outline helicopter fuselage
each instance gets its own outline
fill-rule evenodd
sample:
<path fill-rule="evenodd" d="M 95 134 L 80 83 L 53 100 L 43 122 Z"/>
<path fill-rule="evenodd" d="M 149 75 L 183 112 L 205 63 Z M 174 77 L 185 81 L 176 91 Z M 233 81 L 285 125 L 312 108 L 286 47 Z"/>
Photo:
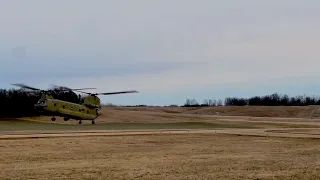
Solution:
<path fill-rule="evenodd" d="M 41 99 L 33 106 L 39 113 L 39 115 L 43 114 L 44 115 L 48 115 L 53 116 L 51 121 L 55 121 L 55 116 L 65 117 L 64 118 L 65 121 L 71 119 L 79 120 L 79 125 L 83 122 L 80 120 L 91 120 L 93 125 L 95 123 L 95 119 L 101 115 L 101 106 L 100 99 L 96 96 L 101 95 L 110 95 L 130 93 L 138 93 L 138 91 L 123 91 L 103 93 L 91 93 L 79 91 L 85 89 L 96 89 L 94 88 L 84 88 L 72 89 L 65 87 L 59 87 L 58 91 L 78 91 L 87 94 L 88 96 L 84 98 L 82 103 L 75 103 L 61 100 L 57 99 L 54 99 L 49 90 L 43 90 L 29 86 L 20 83 L 16 84 L 11 84 L 25 89 L 33 90 L 31 91 L 37 91 L 41 93 Z"/>
<path fill-rule="evenodd" d="M 40 99 L 34 106 L 37 111 L 41 114 L 45 115 L 56 116 L 64 117 L 66 121 L 67 120 L 69 119 L 82 120 L 93 120 L 97 118 L 101 113 L 99 106 L 95 107 L 89 107 L 83 104 L 79 104 L 60 100 L 56 99 Z"/>

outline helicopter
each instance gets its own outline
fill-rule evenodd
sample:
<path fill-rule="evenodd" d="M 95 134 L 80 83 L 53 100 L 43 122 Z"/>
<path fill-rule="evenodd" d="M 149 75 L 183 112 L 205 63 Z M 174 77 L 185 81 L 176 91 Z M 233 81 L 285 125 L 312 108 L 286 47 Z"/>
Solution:
<path fill-rule="evenodd" d="M 89 96 L 84 97 L 82 102 L 78 103 L 75 103 L 67 101 L 56 99 L 51 95 L 49 90 L 43 90 L 36 88 L 23 84 L 11 84 L 17 86 L 24 89 L 28 89 L 32 92 L 41 92 L 41 97 L 38 102 L 34 104 L 34 108 L 40 113 L 46 115 L 52 116 L 51 120 L 54 121 L 56 120 L 56 116 L 63 117 L 65 122 L 71 119 L 78 120 L 81 125 L 83 120 L 91 120 L 91 124 L 95 124 L 95 119 L 101 115 L 101 106 L 99 97 L 96 96 L 100 95 L 110 95 L 130 93 L 139 93 L 136 90 L 126 91 L 111 92 L 103 93 L 90 93 L 79 90 L 90 89 L 97 89 L 95 88 L 85 88 L 73 89 L 66 87 L 58 86 L 56 87 L 60 87 L 60 91 L 76 91 L 87 94 Z"/>

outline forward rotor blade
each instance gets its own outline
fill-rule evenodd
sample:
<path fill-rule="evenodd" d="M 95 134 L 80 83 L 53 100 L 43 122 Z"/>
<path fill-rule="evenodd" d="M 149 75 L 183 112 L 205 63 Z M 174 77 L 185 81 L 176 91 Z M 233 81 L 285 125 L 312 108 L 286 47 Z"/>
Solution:
<path fill-rule="evenodd" d="M 82 90 L 86 90 L 93 89 L 97 89 L 95 88 L 81 88 L 77 89 L 70 89 L 75 91 Z"/>
<path fill-rule="evenodd" d="M 87 94 L 91 95 L 93 93 L 90 93 L 78 90 L 73 90 L 75 91 Z"/>
<path fill-rule="evenodd" d="M 28 86 L 24 84 L 13 84 L 11 85 L 17 86 L 23 88 L 34 90 L 36 90 L 40 91 L 40 89 Z"/>
<path fill-rule="evenodd" d="M 132 91 L 121 91 L 115 92 L 101 93 L 90 93 L 78 90 L 73 90 L 75 91 L 91 95 L 113 95 L 118 94 L 133 93 L 137 93 L 139 92 L 134 90 Z"/>
<path fill-rule="evenodd" d="M 102 93 L 98 93 L 95 95 L 113 95 L 118 94 L 133 93 L 137 93 L 139 92 L 134 90 L 132 91 L 124 91 L 114 92 Z"/>

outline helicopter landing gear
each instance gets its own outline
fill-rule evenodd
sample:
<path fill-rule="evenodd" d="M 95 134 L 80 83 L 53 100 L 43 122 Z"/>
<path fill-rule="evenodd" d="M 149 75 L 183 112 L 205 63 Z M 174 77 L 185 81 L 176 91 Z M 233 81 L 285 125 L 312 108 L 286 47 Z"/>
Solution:
<path fill-rule="evenodd" d="M 82 122 L 83 121 L 79 120 L 79 124 L 82 124 Z"/>
<path fill-rule="evenodd" d="M 54 121 L 57 119 L 54 117 L 52 117 L 51 120 Z"/>
<path fill-rule="evenodd" d="M 95 124 L 95 122 L 96 121 L 92 120 L 92 124 Z"/>
<path fill-rule="evenodd" d="M 71 118 L 66 117 L 64 117 L 64 121 L 67 121 Z"/>

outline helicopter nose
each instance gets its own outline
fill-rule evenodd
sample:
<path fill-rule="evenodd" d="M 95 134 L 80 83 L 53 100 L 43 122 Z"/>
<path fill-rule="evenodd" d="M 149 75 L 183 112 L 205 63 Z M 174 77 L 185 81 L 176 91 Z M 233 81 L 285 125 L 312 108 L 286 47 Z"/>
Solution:
<path fill-rule="evenodd" d="M 97 115 L 101 115 L 101 110 L 97 109 Z"/>
<path fill-rule="evenodd" d="M 38 105 L 34 105 L 34 109 L 38 111 L 42 110 L 43 108 L 42 107 Z"/>
<path fill-rule="evenodd" d="M 35 108 L 39 108 L 43 107 L 43 106 L 39 104 L 35 104 L 34 106 Z"/>
<path fill-rule="evenodd" d="M 34 108 L 39 109 L 43 109 L 47 106 L 44 104 L 36 104 L 35 103 Z"/>

